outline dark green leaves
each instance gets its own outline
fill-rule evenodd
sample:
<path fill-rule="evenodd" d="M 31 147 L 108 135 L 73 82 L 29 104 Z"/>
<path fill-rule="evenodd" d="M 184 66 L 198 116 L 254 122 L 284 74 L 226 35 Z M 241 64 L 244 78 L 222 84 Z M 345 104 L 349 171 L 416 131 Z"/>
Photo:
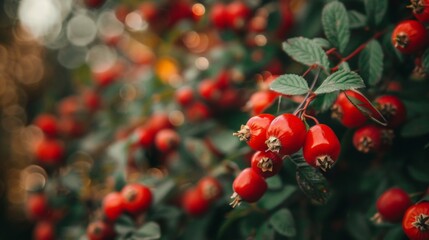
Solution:
<path fill-rule="evenodd" d="M 317 44 L 311 40 L 303 37 L 298 37 L 294 38 L 290 38 L 285 42 L 283 42 L 283 50 L 292 58 L 296 61 L 309 66 L 316 65 L 322 66 L 325 70 L 329 69 L 329 61 L 327 56 L 323 49 Z"/>
<path fill-rule="evenodd" d="M 313 167 L 306 165 L 307 166 L 302 166 L 298 168 L 296 172 L 296 176 L 297 182 L 302 191 L 314 202 L 320 204 L 325 204 L 329 196 L 328 182 L 322 174 L 322 173 Z"/>
<path fill-rule="evenodd" d="M 348 10 L 349 26 L 351 29 L 364 27 L 365 26 L 367 21 L 367 17 L 363 14 L 357 11 L 353 10 L 349 11 Z"/>
<path fill-rule="evenodd" d="M 343 70 L 340 70 L 336 72 L 327 77 L 320 86 L 316 89 L 315 93 L 318 94 L 327 93 L 336 91 L 341 90 L 345 90 L 357 88 L 361 88 L 365 87 L 364 83 L 362 79 L 357 73 Z"/>
<path fill-rule="evenodd" d="M 429 126 L 428 121 L 429 123 L 429 116 L 425 115 L 411 120 L 409 121 L 402 127 L 401 132 L 401 136 L 406 138 L 409 137 L 415 137 L 422 136 L 429 133 Z"/>
<path fill-rule="evenodd" d="M 387 11 L 388 5 L 388 1 L 386 0 L 364 0 L 365 5 L 365 9 L 367 16 L 368 23 L 372 26 L 379 26 L 383 19 Z"/>
<path fill-rule="evenodd" d="M 284 208 L 283 208 L 274 213 L 269 220 L 270 223 L 276 231 L 277 232 L 282 235 L 286 237 L 294 237 L 296 234 L 295 223 L 292 214 L 288 209 Z"/>
<path fill-rule="evenodd" d="M 147 222 L 140 228 L 136 231 L 134 235 L 134 239 L 143 240 L 151 240 L 160 239 L 161 237 L 161 230 L 159 225 L 155 222 Z"/>
<path fill-rule="evenodd" d="M 429 49 L 426 49 L 426 50 L 422 56 L 422 66 L 425 72 L 429 72 Z"/>
<path fill-rule="evenodd" d="M 340 52 L 344 52 L 350 39 L 349 20 L 346 9 L 341 2 L 334 1 L 325 5 L 322 12 L 322 24 L 325 34 L 327 38 L 334 46 L 338 48 Z"/>
<path fill-rule="evenodd" d="M 286 74 L 280 76 L 273 81 L 270 85 L 270 89 L 276 92 L 287 95 L 300 95 L 305 94 L 310 90 L 306 81 L 303 77 L 293 74 Z"/>
<path fill-rule="evenodd" d="M 360 73 L 363 78 L 370 86 L 374 86 L 378 83 L 382 76 L 383 70 L 383 53 L 381 45 L 375 40 L 368 43 L 364 50 L 360 53 L 359 62 Z"/>

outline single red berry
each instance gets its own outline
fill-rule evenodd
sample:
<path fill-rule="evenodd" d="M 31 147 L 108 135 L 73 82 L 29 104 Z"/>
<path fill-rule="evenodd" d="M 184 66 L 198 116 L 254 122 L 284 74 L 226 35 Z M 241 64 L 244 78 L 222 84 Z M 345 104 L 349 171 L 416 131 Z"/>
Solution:
<path fill-rule="evenodd" d="M 251 11 L 248 6 L 244 3 L 238 0 L 236 0 L 232 2 L 227 6 L 228 25 L 234 29 L 240 29 L 244 27 L 248 18 L 250 17 L 251 13 Z"/>
<path fill-rule="evenodd" d="M 87 109 L 92 113 L 96 112 L 100 107 L 101 105 L 101 100 L 99 94 L 94 91 L 90 90 L 86 90 L 83 94 L 83 101 L 86 108 Z"/>
<path fill-rule="evenodd" d="M 157 18 L 159 14 L 155 2 L 147 1 L 142 3 L 138 6 L 138 10 L 144 20 L 149 23 L 153 23 Z"/>
<path fill-rule="evenodd" d="M 220 3 L 215 3 L 212 7 L 211 9 L 210 16 L 211 23 L 218 29 L 223 29 L 227 28 L 229 23 L 227 18 L 225 17 L 228 13 L 227 8 L 224 4 Z"/>
<path fill-rule="evenodd" d="M 230 72 L 227 70 L 222 70 L 217 76 L 214 80 L 216 84 L 216 85 L 219 89 L 223 90 L 227 89 L 230 85 L 231 77 Z"/>
<path fill-rule="evenodd" d="M 27 213 L 30 219 L 42 219 L 48 216 L 50 212 L 50 210 L 46 196 L 43 194 L 33 194 L 28 197 L 26 204 L 27 212 Z"/>
<path fill-rule="evenodd" d="M 411 0 L 411 4 L 410 6 L 412 9 L 414 15 L 420 22 L 424 22 L 425 23 L 429 22 L 429 0 Z"/>
<path fill-rule="evenodd" d="M 382 95 L 384 96 L 377 97 L 375 100 L 375 106 L 386 119 L 388 123 L 387 127 L 395 128 L 399 126 L 406 121 L 406 110 L 405 106 L 401 100 L 396 96 L 392 95 Z"/>
<path fill-rule="evenodd" d="M 106 1 L 107 0 L 84 0 L 85 5 L 90 8 L 98 8 L 102 6 Z"/>
<path fill-rule="evenodd" d="M 212 202 L 218 199 L 222 196 L 223 192 L 223 189 L 221 183 L 216 178 L 209 176 L 203 177 L 205 178 L 200 179 L 198 183 L 196 188 L 200 193 L 207 201 Z"/>
<path fill-rule="evenodd" d="M 237 206 L 243 201 L 250 202 L 255 202 L 259 200 L 263 195 L 266 191 L 268 186 L 263 177 L 261 176 L 251 168 L 246 168 L 237 176 L 233 182 L 233 188 L 234 194 L 230 197 L 234 200 L 229 204 L 233 207 Z"/>
<path fill-rule="evenodd" d="M 334 164 L 337 160 L 339 155 L 341 146 L 339 141 L 336 135 L 332 129 L 328 126 L 324 124 L 318 124 L 311 127 L 307 132 L 303 148 L 303 154 L 304 158 L 309 165 L 319 168 L 324 171 L 329 170 Z"/>
<path fill-rule="evenodd" d="M 415 53 L 425 48 L 427 44 L 428 40 L 428 36 L 425 28 L 423 24 L 418 21 L 414 20 L 406 20 L 401 22 L 397 25 L 393 31 L 392 36 L 392 42 L 396 49 L 403 53 L 408 54 Z"/>
<path fill-rule="evenodd" d="M 194 102 L 185 109 L 185 114 L 189 122 L 200 122 L 209 119 L 212 114 L 211 111 L 207 105 L 201 102 Z"/>
<path fill-rule="evenodd" d="M 252 94 L 250 98 L 247 102 L 244 108 L 247 110 L 250 110 L 252 115 L 257 115 L 262 113 L 273 104 L 279 95 L 278 93 L 268 90 L 261 90 L 263 91 L 258 91 Z"/>
<path fill-rule="evenodd" d="M 187 190 L 184 194 L 182 201 L 182 207 L 186 213 L 192 216 L 200 216 L 206 213 L 208 210 L 210 206 L 210 202 L 206 199 L 202 193 L 195 188 L 192 188 Z"/>
<path fill-rule="evenodd" d="M 76 138 L 80 137 L 84 135 L 86 131 L 86 127 L 84 122 L 80 120 L 79 120 L 75 117 L 60 117 L 59 122 L 58 120 L 59 130 L 62 136 L 72 138 Z"/>
<path fill-rule="evenodd" d="M 151 205 L 153 197 L 150 189 L 144 185 L 135 183 L 133 184 L 129 184 L 124 187 L 121 192 L 121 193 L 123 200 L 123 206 L 125 210 L 129 213 L 134 214 L 138 214 L 143 212 L 147 210 Z"/>
<path fill-rule="evenodd" d="M 118 192 L 111 192 L 105 196 L 102 202 L 102 207 L 104 214 L 107 218 L 109 220 L 114 221 L 123 213 L 124 209 L 124 199 L 122 195 Z"/>
<path fill-rule="evenodd" d="M 369 153 L 378 151 L 382 150 L 391 145 L 394 136 L 392 130 L 390 129 L 379 127 L 375 125 L 370 124 L 361 127 L 356 130 L 353 136 L 353 144 L 358 151 L 365 153 Z"/>
<path fill-rule="evenodd" d="M 254 171 L 260 175 L 265 178 L 271 177 L 277 174 L 281 169 L 283 165 L 283 161 L 281 157 L 274 153 L 272 152 L 258 151 L 257 150 L 252 157 L 251 162 L 251 167 Z"/>
<path fill-rule="evenodd" d="M 163 129 L 172 128 L 173 128 L 173 126 L 169 119 L 168 115 L 166 113 L 160 112 L 158 112 L 151 115 L 147 122 L 147 127 L 154 131 L 154 132 L 158 132 Z"/>
<path fill-rule="evenodd" d="M 194 92 L 192 88 L 188 86 L 185 86 L 179 89 L 175 92 L 175 96 L 176 102 L 182 106 L 186 106 L 190 104 L 194 101 Z"/>
<path fill-rule="evenodd" d="M 266 145 L 270 151 L 278 153 L 282 155 L 288 155 L 292 154 L 296 152 L 303 146 L 307 130 L 305 125 L 301 119 L 294 115 L 289 113 L 285 113 L 276 117 L 271 123 L 267 130 L 266 137 Z"/>
<path fill-rule="evenodd" d="M 106 69 L 104 69 L 100 71 L 96 71 L 92 73 L 93 78 L 98 86 L 103 87 L 105 87 L 111 84 L 120 77 L 123 71 L 124 71 L 124 67 L 122 63 L 117 63 L 112 66 Z"/>
<path fill-rule="evenodd" d="M 241 129 L 232 135 L 239 137 L 240 141 L 246 141 L 249 146 L 253 149 L 257 151 L 263 151 L 267 150 L 267 146 L 265 143 L 267 137 L 266 132 L 270 124 L 274 120 L 275 116 L 268 114 L 260 114 L 250 118 L 245 125 L 241 125 Z"/>
<path fill-rule="evenodd" d="M 402 221 L 402 227 L 405 233 L 410 240 L 425 240 L 429 239 L 429 202 L 425 201 L 411 206 L 406 211 Z"/>
<path fill-rule="evenodd" d="M 156 134 L 155 131 L 150 128 L 146 127 L 148 126 L 145 126 L 135 129 L 136 143 L 143 148 L 149 148 L 153 145 L 155 138 Z"/>
<path fill-rule="evenodd" d="M 92 222 L 88 225 L 86 233 L 89 240 L 102 240 L 113 239 L 115 235 L 115 233 L 112 226 L 102 221 L 99 220 L 97 221 Z"/>
<path fill-rule="evenodd" d="M 349 90 L 340 93 L 332 107 L 332 117 L 340 121 L 345 127 L 349 128 L 353 128 L 361 126 L 367 121 L 367 117 L 354 105 L 350 102 L 349 98 L 356 102 L 357 105 L 367 110 L 372 109 L 368 100 L 364 96 L 360 94 L 355 91 Z"/>
<path fill-rule="evenodd" d="M 376 203 L 376 207 L 379 214 L 381 215 L 382 219 L 391 222 L 400 222 L 406 211 L 412 204 L 412 202 L 409 196 L 403 189 L 399 188 L 390 188 L 383 193 L 378 199 Z"/>
<path fill-rule="evenodd" d="M 277 29 L 277 37 L 282 38 L 283 38 L 289 33 L 290 33 L 295 21 L 294 18 L 293 12 L 289 6 L 289 2 L 285 1 L 280 1 L 280 10 L 281 20 L 280 25 Z"/>
<path fill-rule="evenodd" d="M 158 150 L 162 152 L 168 152 L 173 150 L 177 148 L 180 143 L 180 137 L 176 130 L 170 129 L 163 129 L 156 134 L 155 139 L 155 145 Z"/>
<path fill-rule="evenodd" d="M 233 88 L 228 88 L 221 91 L 221 96 L 217 102 L 215 104 L 216 107 L 221 110 L 234 109 L 241 107 L 243 103 L 241 96 L 238 90 Z"/>
<path fill-rule="evenodd" d="M 56 164 L 60 163 L 64 156 L 65 151 L 64 148 L 63 142 L 59 140 L 51 139 L 43 139 L 36 147 L 36 158 L 41 162 L 48 164 Z"/>
<path fill-rule="evenodd" d="M 170 1 L 171 5 L 170 3 L 168 14 L 164 17 L 166 17 L 165 21 L 166 21 L 168 26 L 170 27 L 176 24 L 182 20 L 187 19 L 196 20 L 194 19 L 194 15 L 192 12 L 192 6 L 188 3 L 184 1 Z"/>
<path fill-rule="evenodd" d="M 220 89 L 214 81 L 210 79 L 206 79 L 202 81 L 201 81 L 198 86 L 198 92 L 201 97 L 205 100 L 209 102 L 215 102 L 219 100 L 221 96 L 221 91 Z"/>
<path fill-rule="evenodd" d="M 57 119 L 54 115 L 48 114 L 40 114 L 34 121 L 34 125 L 35 125 L 42 130 L 44 134 L 50 137 L 54 137 L 57 135 L 58 131 L 58 126 Z"/>
<path fill-rule="evenodd" d="M 55 230 L 53 224 L 53 223 L 46 221 L 41 221 L 37 223 L 33 231 L 33 239 L 36 240 L 54 240 L 55 238 Z"/>
<path fill-rule="evenodd" d="M 59 117 L 74 117 L 84 110 L 82 104 L 81 106 L 80 99 L 76 96 L 69 96 L 65 98 L 64 98 L 58 103 L 57 110 Z"/>

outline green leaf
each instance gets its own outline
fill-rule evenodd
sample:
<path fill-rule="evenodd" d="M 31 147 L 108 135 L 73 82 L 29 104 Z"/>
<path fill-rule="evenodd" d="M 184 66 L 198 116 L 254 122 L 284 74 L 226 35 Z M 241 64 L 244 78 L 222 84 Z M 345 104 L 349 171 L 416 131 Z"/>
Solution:
<path fill-rule="evenodd" d="M 382 48 L 380 44 L 375 40 L 371 40 L 367 45 L 361 53 L 359 57 L 359 65 L 360 73 L 363 79 L 371 86 L 375 86 L 380 80 L 382 76 L 383 70 L 383 57 L 384 57 Z"/>
<path fill-rule="evenodd" d="M 296 173 L 296 177 L 298 185 L 305 194 L 314 202 L 320 204 L 325 204 L 329 196 L 329 185 L 326 179 L 320 171 L 313 167 L 306 165 L 300 164 L 300 167 L 298 167 Z"/>
<path fill-rule="evenodd" d="M 159 225 L 155 222 L 148 222 L 146 223 L 136 231 L 134 235 L 135 239 L 142 240 L 149 240 L 160 239 L 161 237 L 161 230 Z"/>
<path fill-rule="evenodd" d="M 346 93 L 345 95 L 348 100 L 363 114 L 373 121 L 383 126 L 387 126 L 387 121 L 385 118 L 379 111 L 363 94 L 356 90 L 352 90 L 354 93 L 360 95 L 360 98 L 360 99 L 359 99 L 355 97 L 351 96 Z M 364 99 L 362 100 L 364 101 L 360 100 L 361 99 Z"/>
<path fill-rule="evenodd" d="M 310 90 L 306 80 L 302 77 L 298 75 L 292 74 L 285 74 L 276 78 L 270 85 L 270 89 L 276 92 L 287 95 L 300 95 L 305 94 Z"/>
<path fill-rule="evenodd" d="M 425 72 L 428 73 L 429 71 L 429 49 L 426 49 L 421 58 L 422 60 L 422 66 Z"/>
<path fill-rule="evenodd" d="M 350 10 L 349 12 L 348 10 L 349 26 L 352 29 L 356 28 L 360 28 L 366 26 L 367 20 L 367 19 L 366 15 L 354 10 Z"/>
<path fill-rule="evenodd" d="M 429 116 L 425 115 L 408 121 L 402 128 L 401 131 L 401 136 L 406 138 L 417 137 L 425 135 L 429 133 L 429 123 L 428 125 L 429 120 Z"/>
<path fill-rule="evenodd" d="M 129 234 L 135 230 L 135 226 L 134 221 L 131 217 L 128 216 L 123 214 L 117 219 L 114 226 L 115 232 L 119 234 L 120 235 L 125 235 Z"/>
<path fill-rule="evenodd" d="M 383 239 L 386 240 L 401 240 L 406 239 L 406 237 L 403 230 L 401 226 L 397 226 L 392 228 L 388 231 L 387 232 Z"/>
<path fill-rule="evenodd" d="M 366 13 L 368 22 L 371 26 L 379 26 L 383 19 L 387 11 L 388 5 L 388 1 L 386 0 L 364 0 Z"/>
<path fill-rule="evenodd" d="M 328 93 L 340 90 L 345 90 L 357 88 L 361 88 L 365 87 L 364 83 L 362 79 L 357 73 L 341 70 L 340 70 L 336 72 L 327 77 L 322 83 L 316 90 L 315 93 L 317 94 Z"/>
<path fill-rule="evenodd" d="M 325 5 L 322 11 L 322 24 L 325 34 L 327 38 L 334 46 L 338 48 L 340 52 L 344 52 L 350 39 L 349 20 L 345 6 L 340 2 L 334 1 Z"/>
<path fill-rule="evenodd" d="M 346 223 L 346 227 L 349 232 L 353 238 L 353 239 L 360 240 L 366 240 L 371 239 L 371 234 L 370 229 L 368 225 L 367 219 L 364 214 L 359 213 L 355 212 L 353 213 L 349 213 L 347 217 Z"/>
<path fill-rule="evenodd" d="M 316 64 L 322 67 L 326 70 L 329 69 L 329 61 L 327 56 L 323 49 L 318 45 L 311 40 L 307 38 L 301 37 L 297 37 L 295 38 L 291 38 L 284 42 L 283 43 L 283 50 L 292 58 L 296 61 L 306 65 L 311 66 Z"/>
<path fill-rule="evenodd" d="M 272 215 L 269 220 L 269 223 L 273 226 L 274 230 L 283 236 L 288 237 L 294 237 L 296 234 L 295 222 L 291 212 L 288 209 L 284 208 L 279 210 Z"/>
<path fill-rule="evenodd" d="M 338 92 L 331 92 L 333 93 L 329 93 L 317 95 L 317 97 L 312 101 L 311 105 L 317 110 L 324 112 L 330 109 L 337 98 L 338 94 Z"/>
<path fill-rule="evenodd" d="M 278 190 L 274 191 L 268 190 L 264 195 L 258 202 L 258 205 L 265 209 L 270 210 L 275 208 L 284 202 L 296 192 L 297 188 L 296 186 L 290 185 L 285 185 L 279 192 Z"/>
<path fill-rule="evenodd" d="M 255 239 L 263 239 L 265 240 L 274 239 L 274 233 L 275 235 L 274 229 L 270 226 L 268 221 L 264 221 L 264 222 L 257 230 L 255 237 Z"/>
<path fill-rule="evenodd" d="M 238 142 L 236 137 L 232 135 L 230 131 L 229 130 L 221 129 L 216 129 L 216 131 L 213 131 L 209 136 L 211 142 L 217 150 L 224 154 L 230 154 L 234 151 L 236 150 L 240 143 Z"/>
<path fill-rule="evenodd" d="M 412 178 L 420 182 L 429 183 L 429 174 L 427 173 L 427 169 L 424 167 L 408 166 L 408 171 Z"/>
<path fill-rule="evenodd" d="M 316 44 L 320 46 L 322 48 L 326 49 L 331 48 L 331 44 L 327 39 L 323 38 L 313 38 L 312 41 Z"/>

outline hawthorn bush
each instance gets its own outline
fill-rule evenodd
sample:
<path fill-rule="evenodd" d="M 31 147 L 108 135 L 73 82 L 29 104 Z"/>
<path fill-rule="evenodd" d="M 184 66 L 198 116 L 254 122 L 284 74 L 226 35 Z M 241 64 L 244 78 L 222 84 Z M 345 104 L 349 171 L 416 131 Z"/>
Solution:
<path fill-rule="evenodd" d="M 429 208 L 428 203 L 429 163 L 428 159 L 429 109 L 428 97 L 429 41 L 426 29 L 429 17 L 429 2 L 422 0 L 400 1 L 390 0 L 299 1 L 295 0 L 263 1 L 234 0 L 230 1 L 149 1 L 127 0 L 119 1 L 88 0 L 76 2 L 62 24 L 66 26 L 81 14 L 98 25 L 97 38 L 86 43 L 86 64 L 72 67 L 67 90 L 58 91 L 55 85 L 45 87 L 45 100 L 30 104 L 34 109 L 27 129 L 41 133 L 28 147 L 35 163 L 25 170 L 27 174 L 43 175 L 42 180 L 33 182 L 27 191 L 24 209 L 35 223 L 33 239 L 363 239 L 429 239 Z"/>

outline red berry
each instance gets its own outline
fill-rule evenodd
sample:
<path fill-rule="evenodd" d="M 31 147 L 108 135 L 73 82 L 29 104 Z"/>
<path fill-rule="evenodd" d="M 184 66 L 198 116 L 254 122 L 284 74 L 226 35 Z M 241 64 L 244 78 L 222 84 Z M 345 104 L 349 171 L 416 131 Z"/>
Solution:
<path fill-rule="evenodd" d="M 216 28 L 220 29 L 224 29 L 228 27 L 228 20 L 225 16 L 228 14 L 227 9 L 227 8 L 224 4 L 220 3 L 215 3 L 212 7 L 210 15 L 210 19 L 212 23 Z"/>
<path fill-rule="evenodd" d="M 123 213 L 124 209 L 124 199 L 122 196 L 119 192 L 111 192 L 105 196 L 102 203 L 102 207 L 104 214 L 109 220 L 114 221 Z"/>
<path fill-rule="evenodd" d="M 414 16 L 421 22 L 425 22 L 425 23 L 429 22 L 429 0 L 411 0 L 411 7 L 413 11 Z"/>
<path fill-rule="evenodd" d="M 74 117 L 82 111 L 83 111 L 83 109 L 81 105 L 80 100 L 77 96 L 70 96 L 63 99 L 58 103 L 57 110 L 60 117 Z"/>
<path fill-rule="evenodd" d="M 157 132 L 163 129 L 172 128 L 173 126 L 170 121 L 167 114 L 162 112 L 158 112 L 151 115 L 147 122 L 147 127 L 154 131 L 155 132 Z"/>
<path fill-rule="evenodd" d="M 203 177 L 205 178 L 200 179 L 198 183 L 196 188 L 200 193 L 207 201 L 212 202 L 218 199 L 222 196 L 223 190 L 221 183 L 216 178 L 209 176 Z"/>
<path fill-rule="evenodd" d="M 339 94 L 335 102 L 332 107 L 332 117 L 339 120 L 345 127 L 349 128 L 353 128 L 361 126 L 367 121 L 367 117 L 356 107 L 350 102 L 347 96 L 351 99 L 360 103 L 356 104 L 365 109 L 372 109 L 370 104 L 368 100 L 362 95 L 356 92 L 357 91 L 348 90 Z"/>
<path fill-rule="evenodd" d="M 250 17 L 251 11 L 248 6 L 244 3 L 238 0 L 236 0 L 232 2 L 227 6 L 228 25 L 232 27 L 234 29 L 240 29 L 244 27 L 248 18 Z"/>
<path fill-rule="evenodd" d="M 124 67 L 122 63 L 117 63 L 112 66 L 106 69 L 99 71 L 93 72 L 92 74 L 95 81 L 97 85 L 101 87 L 105 87 L 111 84 L 112 83 L 122 75 L 120 74 L 124 71 Z"/>
<path fill-rule="evenodd" d="M 232 88 L 228 88 L 221 91 L 221 96 L 217 102 L 215 103 L 217 108 L 221 109 L 222 110 L 232 109 L 240 107 L 242 104 L 242 102 L 240 94 L 237 89 Z"/>
<path fill-rule="evenodd" d="M 90 90 L 88 90 L 83 93 L 83 101 L 86 108 L 87 109 L 92 113 L 96 112 L 100 107 L 101 105 L 101 100 L 99 94 L 94 91 Z"/>
<path fill-rule="evenodd" d="M 90 8 L 98 8 L 102 6 L 106 1 L 107 0 L 84 0 L 85 5 Z"/>
<path fill-rule="evenodd" d="M 64 155 L 65 150 L 64 149 L 63 142 L 59 140 L 51 139 L 43 139 L 36 147 L 36 158 L 40 161 L 47 164 L 56 164 L 60 163 Z"/>
<path fill-rule="evenodd" d="M 353 136 L 353 144 L 358 151 L 365 153 L 369 153 L 379 151 L 391 145 L 393 138 L 393 131 L 389 129 L 379 127 L 375 125 L 369 124 L 357 129 Z"/>
<path fill-rule="evenodd" d="M 85 126 L 83 121 L 79 120 L 75 117 L 61 117 L 58 124 L 59 126 L 59 130 L 62 136 L 73 138 L 81 137 L 81 136 L 85 134 L 86 130 L 86 126 Z"/>
<path fill-rule="evenodd" d="M 138 8 L 138 10 L 142 16 L 142 17 L 145 21 L 149 23 L 153 23 L 156 19 L 158 15 L 158 12 L 157 7 L 155 3 L 150 1 L 146 1 L 146 2 L 141 3 Z"/>
<path fill-rule="evenodd" d="M 275 153 L 262 151 L 258 151 L 254 153 L 254 154 L 251 161 L 251 167 L 254 171 L 260 175 L 265 178 L 271 177 L 277 174 L 281 169 L 283 165 L 283 160 L 277 155 Z"/>
<path fill-rule="evenodd" d="M 271 123 L 267 130 L 266 138 L 267 138 L 265 143 L 270 151 L 278 153 L 282 155 L 288 155 L 292 154 L 296 152 L 303 146 L 306 134 L 306 127 L 302 120 L 296 116 L 290 113 L 286 113 L 276 117 Z"/>
<path fill-rule="evenodd" d="M 419 22 L 415 20 L 406 20 L 399 23 L 395 28 L 392 34 L 392 42 L 396 49 L 397 49 L 401 52 L 406 54 L 415 53 L 420 50 L 424 49 L 427 44 L 428 35 L 424 26 Z"/>
<path fill-rule="evenodd" d="M 206 120 L 210 118 L 211 114 L 211 112 L 208 106 L 201 102 L 194 102 L 186 108 L 186 114 L 185 114 L 187 118 L 190 122 L 198 122 Z"/>
<path fill-rule="evenodd" d="M 280 39 L 281 38 L 285 37 L 291 30 L 293 26 L 294 22 L 294 17 L 293 12 L 289 6 L 289 2 L 285 1 L 280 1 L 280 8 L 281 20 L 280 25 L 277 29 L 277 35 Z"/>
<path fill-rule="evenodd" d="M 213 81 L 209 79 L 204 79 L 206 80 L 201 81 L 198 86 L 198 92 L 201 97 L 205 100 L 209 102 L 215 102 L 219 100 L 221 96 L 221 92 L 216 83 L 216 82 Z"/>
<path fill-rule="evenodd" d="M 265 144 L 266 138 L 266 132 L 269 126 L 275 117 L 270 114 L 260 114 L 250 118 L 247 122 L 246 125 L 242 125 L 240 130 L 232 135 L 238 136 L 241 141 L 246 141 L 249 146 L 253 149 L 257 151 L 264 151 L 267 149 L 267 145 Z"/>
<path fill-rule="evenodd" d="M 388 123 L 388 127 L 396 128 L 397 127 L 404 123 L 406 119 L 406 110 L 405 106 L 401 100 L 396 96 L 390 95 L 384 95 L 375 99 L 375 103 L 376 107 L 380 112 L 386 119 Z"/>
<path fill-rule="evenodd" d="M 403 190 L 399 188 L 390 188 L 381 195 L 378 199 L 376 203 L 377 211 L 381 215 L 382 219 L 391 222 L 400 222 L 407 208 L 411 206 L 412 202 L 408 194 Z"/>
<path fill-rule="evenodd" d="M 34 125 L 35 125 L 43 131 L 43 133 L 50 137 L 53 137 L 57 135 L 58 131 L 58 126 L 57 119 L 54 115 L 48 114 L 40 114 L 34 121 Z"/>
<path fill-rule="evenodd" d="M 220 89 L 222 90 L 227 89 L 230 85 L 231 78 L 230 76 L 230 72 L 227 70 L 222 70 L 217 76 L 215 79 L 216 86 Z"/>
<path fill-rule="evenodd" d="M 89 240 L 100 240 L 113 239 L 115 235 L 114 231 L 111 225 L 99 220 L 99 221 L 92 222 L 88 225 L 86 233 Z"/>
<path fill-rule="evenodd" d="M 152 193 L 150 189 L 144 185 L 135 183 L 136 184 L 129 184 L 122 189 L 121 193 L 123 200 L 123 206 L 126 211 L 132 214 L 138 214 L 143 212 L 147 210 L 151 205 L 153 197 L 152 198 Z"/>
<path fill-rule="evenodd" d="M 40 219 L 44 218 L 48 216 L 50 211 L 48 204 L 47 197 L 43 194 L 33 194 L 28 197 L 26 206 L 27 208 L 27 213 L 31 219 Z"/>
<path fill-rule="evenodd" d="M 156 134 L 155 139 L 155 145 L 158 150 L 164 152 L 168 152 L 173 150 L 177 148 L 180 143 L 180 137 L 177 132 L 176 130 L 170 129 L 163 129 Z"/>
<path fill-rule="evenodd" d="M 268 186 L 263 177 L 261 176 L 251 168 L 246 168 L 237 176 L 233 182 L 233 188 L 234 192 L 231 198 L 234 200 L 229 204 L 233 207 L 239 205 L 242 201 L 251 202 L 255 202 L 259 200 L 263 195 L 266 191 Z"/>
<path fill-rule="evenodd" d="M 341 146 L 339 141 L 336 135 L 332 129 L 328 126 L 324 124 L 318 124 L 311 127 L 307 132 L 303 148 L 303 155 L 307 163 L 313 167 L 317 167 L 324 171 L 329 170 L 337 160 L 339 155 Z"/>
<path fill-rule="evenodd" d="M 204 196 L 201 192 L 194 188 L 191 188 L 186 191 L 183 197 L 182 202 L 182 206 L 185 212 L 190 215 L 193 216 L 200 216 L 206 213 L 209 208 L 209 202 Z"/>
<path fill-rule="evenodd" d="M 138 128 L 135 131 L 137 141 L 136 143 L 143 148 L 150 148 L 152 145 L 154 141 L 156 135 L 154 130 L 145 126 Z"/>
<path fill-rule="evenodd" d="M 184 86 L 176 91 L 175 96 L 176 102 L 182 106 L 186 106 L 190 104 L 194 101 L 194 92 L 192 88 L 187 86 Z"/>
<path fill-rule="evenodd" d="M 425 240 L 429 239 L 429 202 L 421 202 L 411 206 L 406 211 L 402 221 L 402 227 L 405 233 L 410 240 Z"/>
<path fill-rule="evenodd" d="M 279 95 L 278 93 L 268 90 L 264 90 L 253 93 L 248 101 L 245 106 L 245 110 L 250 110 L 252 115 L 255 115 L 263 113 L 264 111 L 272 105 Z"/>
<path fill-rule="evenodd" d="M 54 240 L 55 238 L 55 230 L 53 224 L 50 222 L 44 221 L 42 221 L 37 223 L 33 231 L 33 239 L 36 240 Z"/>

